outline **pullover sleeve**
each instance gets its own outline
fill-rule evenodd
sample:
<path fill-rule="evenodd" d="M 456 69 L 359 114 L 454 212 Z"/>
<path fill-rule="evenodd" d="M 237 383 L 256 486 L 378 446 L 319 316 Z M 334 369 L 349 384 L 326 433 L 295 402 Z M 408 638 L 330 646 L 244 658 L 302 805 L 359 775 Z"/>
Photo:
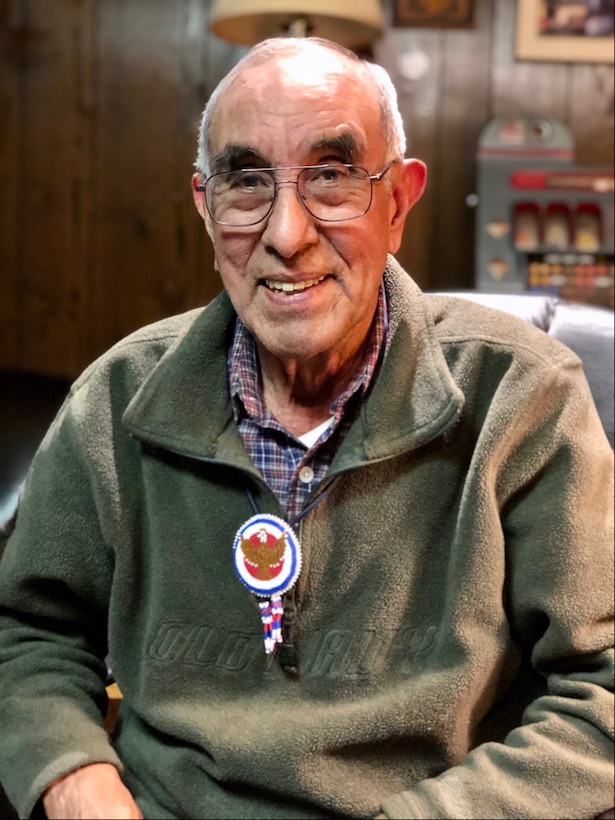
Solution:
<path fill-rule="evenodd" d="M 108 536 L 101 523 L 111 518 L 108 506 L 113 493 L 114 448 L 95 445 L 95 436 L 85 437 L 83 431 L 113 424 L 103 395 L 89 397 L 89 406 L 101 410 L 97 419 L 87 418 L 82 405 L 89 388 L 86 384 L 78 395 L 69 398 L 48 432 L 38 452 L 22 492 L 16 526 L 0 561 L 0 721 L 2 741 L 0 745 L 0 781 L 22 818 L 29 816 L 44 790 L 59 777 L 88 763 L 108 762 L 122 769 L 102 721 L 108 703 L 105 691 L 107 640 L 107 609 L 114 563 Z"/>
<path fill-rule="evenodd" d="M 578 365 L 569 362 L 552 368 L 551 381 L 542 381 L 509 400 L 515 415 L 497 418 L 495 428 L 507 430 L 491 448 L 500 464 L 492 479 L 485 479 L 484 516 L 501 516 L 506 554 L 505 602 L 511 631 L 525 659 L 526 668 L 539 684 L 534 696 L 524 697 L 526 705 L 520 720 L 500 742 L 480 742 L 453 767 L 381 802 L 382 811 L 390 818 L 557 818 L 593 818 L 613 807 L 613 456 L 594 408 L 589 389 Z"/>

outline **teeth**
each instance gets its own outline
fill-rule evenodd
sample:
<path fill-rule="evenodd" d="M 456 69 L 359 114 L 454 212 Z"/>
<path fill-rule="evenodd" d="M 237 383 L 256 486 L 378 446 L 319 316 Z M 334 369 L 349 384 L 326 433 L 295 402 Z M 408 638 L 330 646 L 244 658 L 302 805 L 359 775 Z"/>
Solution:
<path fill-rule="evenodd" d="M 323 276 L 321 277 L 294 283 L 286 282 L 280 282 L 269 280 L 265 280 L 265 283 L 268 288 L 274 291 L 288 293 L 299 292 L 309 288 L 323 281 L 327 277 Z"/>

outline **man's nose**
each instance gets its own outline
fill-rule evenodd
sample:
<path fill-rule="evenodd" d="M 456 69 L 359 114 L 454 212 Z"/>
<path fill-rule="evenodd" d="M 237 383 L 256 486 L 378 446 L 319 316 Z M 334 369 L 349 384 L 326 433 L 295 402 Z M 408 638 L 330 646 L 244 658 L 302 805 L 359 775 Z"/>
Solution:
<path fill-rule="evenodd" d="M 281 257 L 289 259 L 306 247 L 318 243 L 318 233 L 314 219 L 304 205 L 296 181 L 289 180 L 278 181 L 277 195 L 270 213 L 262 236 L 263 242 L 277 252 Z"/>

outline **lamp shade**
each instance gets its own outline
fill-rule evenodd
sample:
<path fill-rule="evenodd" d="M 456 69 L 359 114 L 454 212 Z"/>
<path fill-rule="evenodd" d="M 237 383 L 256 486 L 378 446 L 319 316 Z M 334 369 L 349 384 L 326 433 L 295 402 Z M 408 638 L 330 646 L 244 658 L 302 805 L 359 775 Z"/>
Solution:
<path fill-rule="evenodd" d="M 214 0 L 210 16 L 210 28 L 217 36 L 237 44 L 252 45 L 266 38 L 291 34 L 297 30 L 294 26 L 299 20 L 302 24 L 301 34 L 326 38 L 352 49 L 366 48 L 382 33 L 384 25 L 382 8 L 379 0 Z"/>

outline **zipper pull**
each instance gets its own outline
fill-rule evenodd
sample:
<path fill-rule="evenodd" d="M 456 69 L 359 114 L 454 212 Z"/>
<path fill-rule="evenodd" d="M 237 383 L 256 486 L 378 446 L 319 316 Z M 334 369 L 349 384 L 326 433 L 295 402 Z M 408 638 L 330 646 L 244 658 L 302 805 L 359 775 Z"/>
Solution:
<path fill-rule="evenodd" d="M 294 637 L 293 633 L 296 622 L 296 611 L 295 592 L 294 588 L 286 592 L 283 599 L 284 603 L 282 619 L 282 642 L 277 645 L 276 652 L 281 669 L 290 677 L 299 677 L 299 662 L 298 651 L 293 641 Z"/>

